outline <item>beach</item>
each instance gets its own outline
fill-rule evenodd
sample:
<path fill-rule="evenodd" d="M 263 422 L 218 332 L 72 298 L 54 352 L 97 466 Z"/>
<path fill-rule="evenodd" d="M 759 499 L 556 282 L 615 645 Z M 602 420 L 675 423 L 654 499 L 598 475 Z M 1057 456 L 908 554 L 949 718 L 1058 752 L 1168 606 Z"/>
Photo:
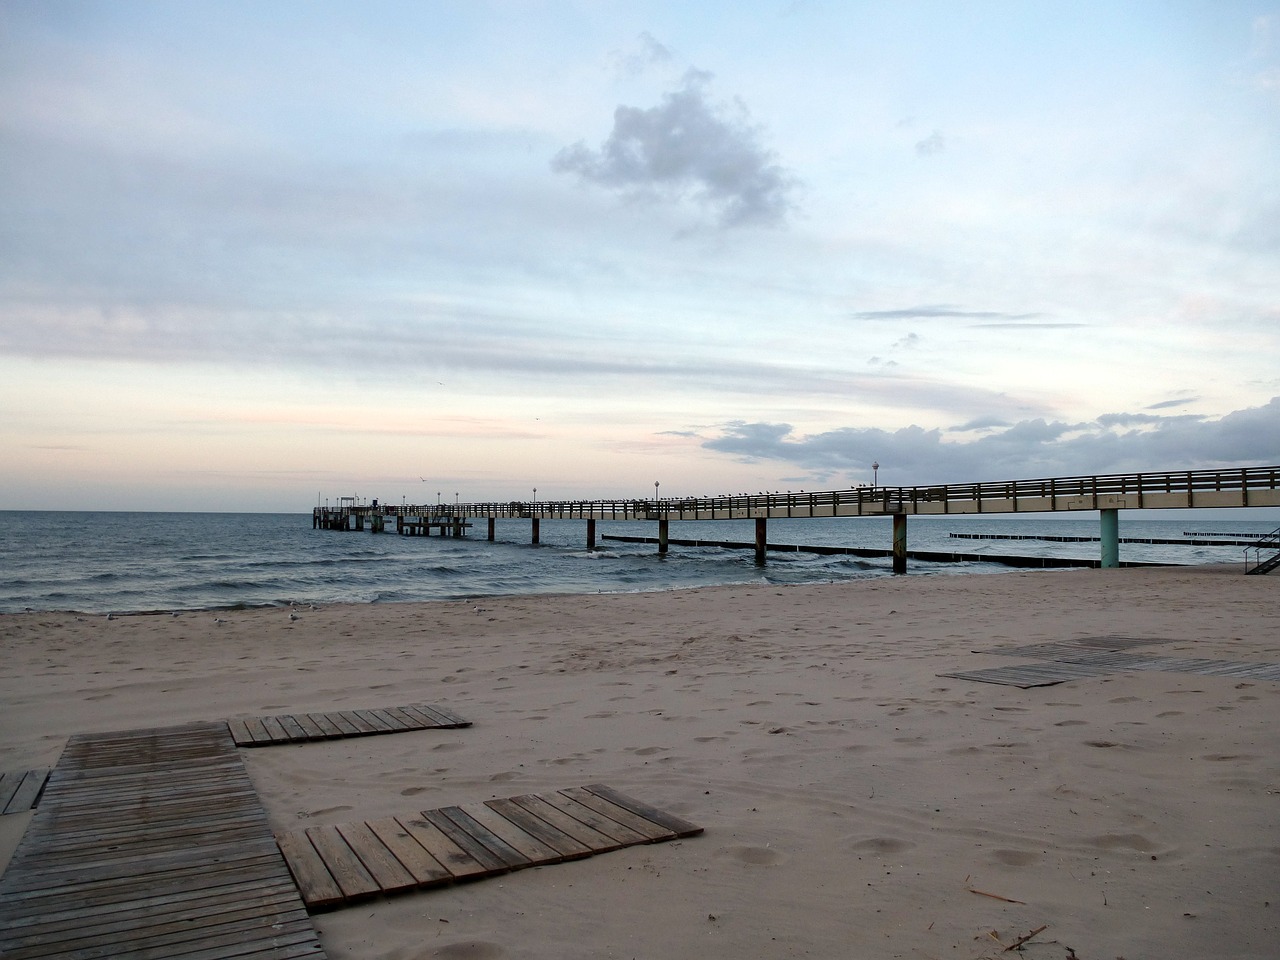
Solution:
<path fill-rule="evenodd" d="M 438 702 L 473 722 L 472 726 L 240 751 L 276 833 L 602 782 L 706 828 L 702 835 L 350 906 L 314 917 L 329 957 L 422 960 L 429 958 L 988 957 L 1041 926 L 1020 952 L 1031 958 L 1274 957 L 1280 936 L 1280 682 L 1162 671 L 1117 672 L 1029 690 L 938 675 L 1028 662 L 990 648 L 1108 636 L 1148 640 L 1152 655 L 1280 663 L 1280 579 L 1243 576 L 1239 565 L 897 578 L 790 586 L 755 584 L 629 594 L 533 596 L 438 602 L 284 608 L 116 616 L 34 612 L 0 616 L 0 769 L 53 766 L 70 734 L 239 717 Z M 31 814 L 0 817 L 0 860 L 7 862 Z"/>

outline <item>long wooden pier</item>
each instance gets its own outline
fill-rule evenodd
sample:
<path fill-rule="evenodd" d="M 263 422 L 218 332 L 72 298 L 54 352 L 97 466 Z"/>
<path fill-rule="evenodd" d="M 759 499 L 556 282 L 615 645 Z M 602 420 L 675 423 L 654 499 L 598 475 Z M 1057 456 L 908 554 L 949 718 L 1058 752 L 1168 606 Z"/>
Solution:
<path fill-rule="evenodd" d="M 893 572 L 905 572 L 907 517 L 920 516 L 1096 511 L 1100 514 L 1101 567 L 1119 566 L 1118 514 L 1120 510 L 1269 507 L 1280 506 L 1280 465 L 1218 470 L 1195 470 L 918 486 L 867 486 L 828 491 L 744 494 L 689 498 L 546 500 L 423 505 L 359 504 L 352 498 L 340 498 L 338 506 L 313 508 L 313 529 L 384 531 L 387 518 L 394 518 L 399 532 L 463 536 L 471 519 L 487 519 L 489 541 L 495 538 L 495 519 L 521 518 L 530 520 L 532 542 L 538 542 L 540 520 L 587 520 L 587 548 L 596 548 L 596 521 L 652 521 L 658 523 L 658 551 L 665 554 L 669 548 L 668 524 L 672 521 L 755 520 L 754 550 L 761 563 L 768 549 L 767 520 L 888 516 L 893 518 Z"/>

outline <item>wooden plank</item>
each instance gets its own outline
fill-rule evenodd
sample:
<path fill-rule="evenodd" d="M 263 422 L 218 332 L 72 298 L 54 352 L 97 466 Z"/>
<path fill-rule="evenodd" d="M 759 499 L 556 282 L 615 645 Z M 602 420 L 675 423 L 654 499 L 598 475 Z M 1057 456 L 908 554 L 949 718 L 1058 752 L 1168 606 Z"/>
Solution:
<path fill-rule="evenodd" d="M 307 733 L 293 717 L 289 715 L 281 715 L 273 719 L 278 722 L 285 733 L 288 739 L 292 742 L 304 741 L 308 739 Z"/>
<path fill-rule="evenodd" d="M 419 720 L 411 716 L 401 708 L 397 707 L 382 708 L 384 712 L 396 720 L 406 730 L 419 730 L 424 729 L 424 724 Z"/>
<path fill-rule="evenodd" d="M 648 837 L 609 818 L 561 793 L 550 793 L 538 797 L 544 802 L 625 846 L 647 842 Z"/>
<path fill-rule="evenodd" d="M 337 830 L 385 894 L 411 888 L 417 885 L 416 879 L 381 841 L 377 835 L 363 822 L 338 825 Z"/>
<path fill-rule="evenodd" d="M 390 723 L 377 716 L 375 711 L 364 709 L 351 711 L 367 723 L 373 728 L 372 732 L 379 733 L 394 732 L 394 729 Z"/>
<path fill-rule="evenodd" d="M 248 726 L 245 720 L 232 718 L 227 721 L 228 727 L 237 746 L 247 745 L 253 743 L 253 736 L 249 733 Z"/>
<path fill-rule="evenodd" d="M 675 837 L 675 832 L 652 822 L 582 788 L 568 788 L 558 792 L 562 795 L 594 810 L 598 813 L 638 833 L 652 841 L 666 840 Z"/>
<path fill-rule="evenodd" d="M 345 896 L 320 855 L 304 832 L 298 831 L 278 836 L 276 840 L 304 901 L 309 908 L 321 909 L 344 902 Z"/>
<path fill-rule="evenodd" d="M 390 732 L 402 732 L 408 730 L 413 729 L 412 725 L 407 724 L 396 718 L 388 711 L 384 709 L 371 709 L 364 712 L 374 719 L 385 724 Z"/>
<path fill-rule="evenodd" d="M 344 735 L 342 729 L 326 714 L 318 713 L 316 714 L 308 714 L 307 718 L 319 728 L 324 738 L 339 738 Z"/>
<path fill-rule="evenodd" d="M 378 728 L 362 717 L 356 711 L 340 711 L 339 715 L 355 728 L 357 732 L 356 735 L 369 735 L 379 732 Z"/>
<path fill-rule="evenodd" d="M 262 723 L 270 740 L 274 743 L 287 742 L 292 739 L 290 734 L 281 723 L 279 718 L 274 716 L 271 716 L 262 718 Z"/>
<path fill-rule="evenodd" d="M 405 706 L 400 708 L 401 712 L 417 721 L 420 729 L 431 729 L 443 727 L 443 717 L 425 708 L 418 706 Z"/>
<path fill-rule="evenodd" d="M 561 859 L 576 859 L 590 856 L 598 851 L 591 846 L 577 839 L 574 835 L 559 829 L 547 821 L 542 819 L 509 799 L 496 799 L 484 802 L 486 806 L 524 831 L 556 851 Z"/>
<path fill-rule="evenodd" d="M 542 796 L 522 795 L 502 801 L 489 801 L 490 804 L 500 803 L 515 805 L 586 846 L 594 853 L 598 854 L 623 848 L 626 844 L 597 830 L 550 804 Z"/>
<path fill-rule="evenodd" d="M 334 826 L 307 827 L 305 834 L 323 860 L 327 869 L 347 899 L 354 899 L 375 895 L 381 891 L 379 885 L 346 843 Z"/>
<path fill-rule="evenodd" d="M 246 728 L 252 738 L 254 744 L 258 744 L 270 742 L 272 738 L 265 728 L 261 718 L 252 717 L 245 720 Z"/>
<path fill-rule="evenodd" d="M 475 823 L 514 850 L 532 864 L 557 863 L 567 859 L 556 849 L 483 803 L 466 805 L 457 808 Z"/>
<path fill-rule="evenodd" d="M 523 858 L 516 857 L 509 861 L 500 856 L 460 827 L 441 810 L 430 810 L 421 812 L 421 818 L 429 822 L 436 827 L 455 844 L 462 849 L 472 858 L 483 865 L 492 873 L 504 872 L 526 863 Z"/>
<path fill-rule="evenodd" d="M 10 814 L 28 811 L 34 807 L 47 780 L 50 772 L 48 768 L 39 768 L 21 773 L 14 791 L 3 806 L 3 814 Z"/>
<path fill-rule="evenodd" d="M 452 727 L 468 727 L 472 725 L 471 721 L 465 719 L 444 706 L 434 704 L 429 707 L 431 712 L 441 717 L 443 722 L 442 725 Z"/>
<path fill-rule="evenodd" d="M 325 739 L 327 736 L 326 732 L 307 714 L 296 714 L 291 717 L 300 727 L 308 740 L 314 740 Z"/>
<path fill-rule="evenodd" d="M 496 868 L 478 860 L 427 819 L 420 817 L 400 817 L 395 818 L 398 824 L 452 875 L 453 879 L 462 880 L 475 879 L 493 874 Z M 497 870 L 506 870 L 505 865 Z"/>
<path fill-rule="evenodd" d="M 595 796 L 606 800 L 670 831 L 678 837 L 694 836 L 703 833 L 703 828 L 665 811 L 661 810 L 603 784 L 589 784 L 583 788 Z"/>
<path fill-rule="evenodd" d="M 395 817 L 388 817 L 368 822 L 368 827 L 413 877 L 417 885 L 421 887 L 436 885 L 453 881 L 453 875 L 411 835 Z"/>
<path fill-rule="evenodd" d="M 328 721 L 340 730 L 342 736 L 346 737 L 362 735 L 362 730 L 339 712 L 336 713 L 327 713 L 324 715 Z"/>

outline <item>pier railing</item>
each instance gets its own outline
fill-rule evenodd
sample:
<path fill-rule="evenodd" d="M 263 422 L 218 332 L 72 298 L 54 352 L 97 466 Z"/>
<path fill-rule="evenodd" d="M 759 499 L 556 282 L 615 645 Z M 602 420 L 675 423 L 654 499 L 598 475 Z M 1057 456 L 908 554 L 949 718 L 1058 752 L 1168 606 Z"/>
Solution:
<path fill-rule="evenodd" d="M 482 518 L 593 519 L 602 520 L 694 520 L 1038 512 L 1093 510 L 1280 506 L 1280 465 L 1230 469 L 1121 474 L 921 486 L 867 486 L 815 492 L 795 491 L 686 498 L 516 501 L 444 504 L 317 507 L 314 514 L 321 520 L 347 517 Z"/>

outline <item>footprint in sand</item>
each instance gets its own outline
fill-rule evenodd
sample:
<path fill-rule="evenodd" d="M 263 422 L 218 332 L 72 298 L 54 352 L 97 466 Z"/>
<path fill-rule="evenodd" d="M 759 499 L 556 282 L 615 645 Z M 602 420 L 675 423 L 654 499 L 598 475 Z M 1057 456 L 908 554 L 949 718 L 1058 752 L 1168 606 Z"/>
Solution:
<path fill-rule="evenodd" d="M 400 791 L 400 796 L 413 796 L 426 791 L 430 788 L 420 787 L 409 787 L 411 788 L 406 788 Z"/>
<path fill-rule="evenodd" d="M 1015 866 L 1028 866 L 1040 860 L 1040 854 L 1028 851 L 1005 849 L 999 849 L 992 851 L 993 858 L 1003 864 Z"/>
<path fill-rule="evenodd" d="M 1056 723 L 1053 725 L 1063 727 L 1067 726 L 1088 725 L 1087 721 L 1079 720 L 1065 720 Z"/>
<path fill-rule="evenodd" d="M 496 960 L 507 955 L 507 951 L 499 945 L 491 942 L 483 941 L 467 941 L 441 946 L 422 956 L 424 960 Z"/>
<path fill-rule="evenodd" d="M 717 854 L 742 863 L 755 866 L 770 866 L 780 864 L 788 858 L 782 853 L 769 847 L 741 846 L 734 846 L 720 849 Z"/>
<path fill-rule="evenodd" d="M 868 852 L 875 855 L 887 855 L 901 853 L 913 848 L 916 844 L 904 839 L 892 837 L 873 837 L 859 840 L 850 845 L 854 851 Z"/>

